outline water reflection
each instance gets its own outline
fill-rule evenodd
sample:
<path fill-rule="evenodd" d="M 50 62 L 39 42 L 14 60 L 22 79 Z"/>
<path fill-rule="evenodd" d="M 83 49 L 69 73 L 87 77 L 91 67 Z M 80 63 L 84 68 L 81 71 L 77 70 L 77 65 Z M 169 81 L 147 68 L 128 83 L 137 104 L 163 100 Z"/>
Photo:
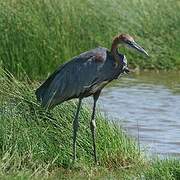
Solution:
<path fill-rule="evenodd" d="M 121 123 L 126 130 L 132 135 L 136 137 L 138 136 L 137 123 L 139 128 L 139 134 L 140 142 L 142 146 L 148 146 L 150 152 L 163 155 L 175 155 L 180 156 L 180 74 L 176 72 L 170 73 L 164 73 L 166 72 L 158 73 L 152 73 L 146 72 L 139 75 L 131 75 L 129 78 L 125 77 L 120 79 L 112 84 L 108 87 L 104 89 L 101 97 L 99 101 L 101 111 L 107 112 L 113 119 L 121 120 Z"/>

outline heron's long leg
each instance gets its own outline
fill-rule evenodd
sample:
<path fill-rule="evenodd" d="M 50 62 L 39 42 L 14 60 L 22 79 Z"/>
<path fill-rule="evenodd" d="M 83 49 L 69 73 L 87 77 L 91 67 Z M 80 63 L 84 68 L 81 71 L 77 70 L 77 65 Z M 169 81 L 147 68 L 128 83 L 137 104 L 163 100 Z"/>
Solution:
<path fill-rule="evenodd" d="M 95 115 L 96 107 L 96 103 L 99 97 L 100 93 L 101 92 L 96 92 L 98 93 L 94 94 L 94 99 L 93 110 L 90 124 L 91 134 L 92 132 L 93 145 L 94 159 L 94 160 L 97 165 L 97 161 L 96 146 L 96 141 L 95 143 L 96 139 L 96 126 Z"/>
<path fill-rule="evenodd" d="M 76 158 L 76 141 L 77 133 L 79 125 L 78 117 L 81 105 L 82 100 L 80 97 L 79 101 L 76 114 L 73 122 L 73 162 L 75 162 Z"/>

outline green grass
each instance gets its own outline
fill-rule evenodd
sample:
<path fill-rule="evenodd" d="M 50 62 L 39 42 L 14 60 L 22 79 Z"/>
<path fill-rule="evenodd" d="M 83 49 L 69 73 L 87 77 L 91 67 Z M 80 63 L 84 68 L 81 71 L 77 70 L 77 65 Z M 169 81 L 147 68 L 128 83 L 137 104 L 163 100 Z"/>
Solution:
<path fill-rule="evenodd" d="M 5 173 L 10 173 L 29 170 L 36 174 L 36 171 L 46 173 L 59 168 L 70 168 L 72 164 L 72 122 L 76 108 L 76 101 L 65 103 L 56 108 L 51 112 L 46 112 L 37 105 L 34 95 L 33 85 L 17 81 L 12 75 L 5 73 L 2 70 L 0 80 L 0 113 L 0 172 Z M 97 146 L 98 158 L 100 162 L 100 166 L 106 169 L 127 168 L 135 166 L 143 163 L 143 157 L 139 153 L 136 142 L 134 141 L 124 133 L 122 129 L 112 122 L 111 123 L 99 113 L 97 115 Z M 80 114 L 80 128 L 78 134 L 77 152 L 78 160 L 78 164 L 88 167 L 93 166 L 92 143 L 89 125 L 90 119 L 90 111 L 86 104 L 84 105 Z"/>
<path fill-rule="evenodd" d="M 12 72 L 16 74 L 19 78 L 24 76 L 23 71 L 27 73 L 30 78 L 39 79 L 44 78 L 47 74 L 51 72 L 60 64 L 68 60 L 82 52 L 100 45 L 110 48 L 113 36 L 120 32 L 131 34 L 149 53 L 151 57 L 149 60 L 134 52 L 130 52 L 122 48 L 122 52 L 126 54 L 131 67 L 137 67 L 149 69 L 180 69 L 180 53 L 179 49 L 180 45 L 180 2 L 177 0 L 151 0 L 147 1 L 135 0 L 129 0 L 125 1 L 117 0 L 101 0 L 97 1 L 93 0 L 66 0 L 39 0 L 35 1 L 31 0 L 8 0 L 4 1 L 0 1 L 0 65 L 7 68 Z"/>
<path fill-rule="evenodd" d="M 180 162 L 179 160 L 171 159 L 161 160 L 155 159 L 154 162 L 151 163 L 149 168 L 143 173 L 144 177 L 149 180 L 155 179 L 162 180 L 160 179 L 167 180 L 176 180 L 180 179 Z"/>

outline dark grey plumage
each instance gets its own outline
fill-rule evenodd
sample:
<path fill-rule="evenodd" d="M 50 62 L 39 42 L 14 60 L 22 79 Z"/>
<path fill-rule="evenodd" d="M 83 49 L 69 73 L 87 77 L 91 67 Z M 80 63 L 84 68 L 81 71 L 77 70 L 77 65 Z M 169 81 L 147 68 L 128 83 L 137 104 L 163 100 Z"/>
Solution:
<path fill-rule="evenodd" d="M 135 42 L 131 36 L 124 34 L 122 34 L 115 37 L 112 44 L 110 52 L 108 49 L 101 47 L 85 52 L 74 58 L 70 61 L 59 67 L 35 92 L 38 100 L 41 104 L 41 105 L 47 109 L 50 109 L 59 104 L 70 99 L 75 98 L 79 98 L 79 101 L 76 114 L 73 123 L 73 162 L 76 158 L 76 143 L 77 133 L 79 125 L 78 118 L 82 100 L 85 97 L 92 95 L 94 100 L 92 116 L 91 115 L 90 128 L 92 133 L 93 145 L 94 159 L 97 164 L 95 137 L 96 124 L 95 117 L 96 103 L 102 90 L 106 84 L 117 78 L 121 74 L 129 71 L 127 65 L 127 61 L 124 55 L 118 53 L 118 44 L 126 44 L 131 47 L 147 55 L 148 55 L 146 51 Z"/>
<path fill-rule="evenodd" d="M 56 105 L 72 98 L 85 97 L 89 96 L 100 90 L 109 82 L 116 78 L 122 73 L 126 70 L 127 72 L 127 66 L 125 56 L 119 54 L 119 63 L 116 68 L 115 62 L 109 50 L 105 48 L 100 47 L 95 49 L 94 49 L 84 53 L 78 56 L 73 58 L 72 60 L 61 66 L 36 90 L 37 99 L 41 102 L 43 107 L 50 108 L 54 107 Z"/>

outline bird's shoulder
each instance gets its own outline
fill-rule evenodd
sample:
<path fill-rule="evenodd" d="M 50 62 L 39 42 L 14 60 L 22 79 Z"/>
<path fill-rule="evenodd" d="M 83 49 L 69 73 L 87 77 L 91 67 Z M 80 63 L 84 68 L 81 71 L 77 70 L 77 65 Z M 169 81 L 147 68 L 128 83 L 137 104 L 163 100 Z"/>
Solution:
<path fill-rule="evenodd" d="M 92 61 L 96 63 L 102 63 L 106 61 L 106 60 L 108 49 L 103 47 L 97 47 L 97 48 L 90 50 L 80 54 L 80 55 L 73 58 L 72 62 L 83 62 L 81 63 L 88 61 Z"/>
<path fill-rule="evenodd" d="M 104 62 L 106 59 L 108 49 L 103 47 L 97 47 L 97 48 L 90 50 L 80 54 L 80 55 L 73 57 L 72 59 L 61 65 L 52 73 L 44 83 L 43 86 L 48 85 L 58 74 L 67 73 L 68 73 L 74 70 L 78 70 L 83 69 L 80 67 L 86 68 L 84 67 L 88 67 L 87 64 L 91 64 L 91 65 L 95 64 L 97 65 Z"/>

